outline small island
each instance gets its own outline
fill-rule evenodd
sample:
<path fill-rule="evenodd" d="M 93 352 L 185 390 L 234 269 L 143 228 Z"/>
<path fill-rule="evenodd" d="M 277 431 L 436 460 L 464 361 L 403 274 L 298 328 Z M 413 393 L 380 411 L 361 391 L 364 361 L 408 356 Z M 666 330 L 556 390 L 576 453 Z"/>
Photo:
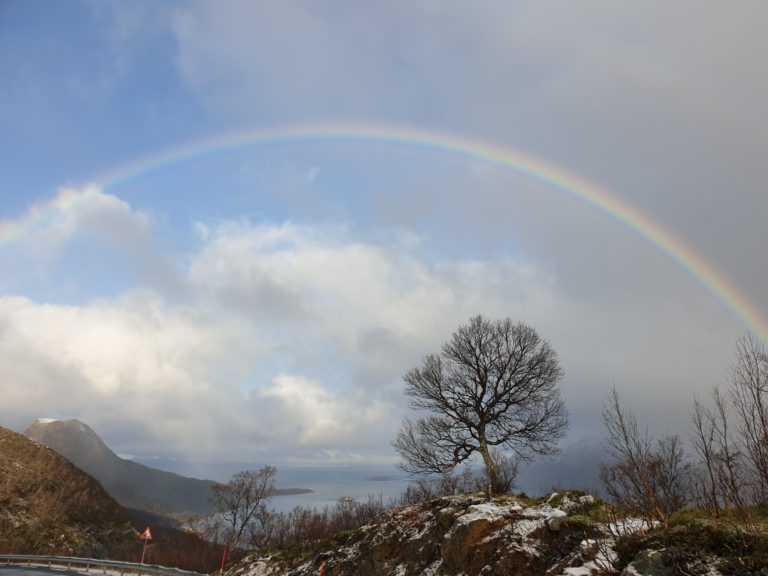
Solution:
<path fill-rule="evenodd" d="M 315 492 L 311 489 L 299 488 L 278 488 L 274 490 L 272 496 L 287 496 L 305 494 L 309 494 Z"/>

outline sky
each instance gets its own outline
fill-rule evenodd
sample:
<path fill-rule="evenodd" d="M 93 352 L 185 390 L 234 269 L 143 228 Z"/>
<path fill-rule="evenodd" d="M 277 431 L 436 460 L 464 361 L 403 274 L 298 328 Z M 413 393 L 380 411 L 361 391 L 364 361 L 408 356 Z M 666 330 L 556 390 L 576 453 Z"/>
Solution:
<path fill-rule="evenodd" d="M 74 1 L 40 3 L 0 0 L 0 425 L 20 431 L 38 418 L 77 418 L 90 425 L 118 454 L 210 478 L 225 466 L 395 464 L 391 442 L 408 410 L 402 377 L 476 314 L 529 323 L 556 349 L 565 376 L 559 385 L 571 417 L 565 445 L 601 434 L 600 407 L 613 384 L 641 423 L 654 433 L 686 434 L 693 397 L 727 383 L 737 338 L 748 330 L 763 340 L 768 334 L 768 269 L 765 265 L 768 163 L 767 5 L 762 2 L 508 2 L 365 1 L 223 2 Z"/>

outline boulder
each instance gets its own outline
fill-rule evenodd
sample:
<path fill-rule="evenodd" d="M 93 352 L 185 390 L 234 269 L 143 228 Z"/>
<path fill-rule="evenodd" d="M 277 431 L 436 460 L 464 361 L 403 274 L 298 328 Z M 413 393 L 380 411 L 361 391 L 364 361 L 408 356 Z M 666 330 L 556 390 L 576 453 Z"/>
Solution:
<path fill-rule="evenodd" d="M 558 532 L 568 515 L 565 511 L 555 508 L 547 516 L 545 522 L 548 529 L 554 532 Z"/>

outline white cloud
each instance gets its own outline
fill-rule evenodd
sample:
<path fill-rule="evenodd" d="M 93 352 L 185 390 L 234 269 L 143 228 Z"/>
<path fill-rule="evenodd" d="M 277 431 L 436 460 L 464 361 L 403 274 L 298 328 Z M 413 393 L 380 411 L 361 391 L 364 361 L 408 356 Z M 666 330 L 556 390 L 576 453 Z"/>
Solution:
<path fill-rule="evenodd" d="M 361 439 L 361 433 L 371 436 L 380 437 L 382 431 L 392 430 L 391 406 L 377 398 L 369 398 L 359 390 L 339 388 L 330 391 L 319 381 L 280 373 L 271 383 L 257 392 L 255 400 L 260 408 L 262 421 L 281 444 L 291 435 L 301 448 L 330 450 L 343 449 L 357 449 L 369 443 Z"/>
<path fill-rule="evenodd" d="M 113 194 L 106 193 L 93 184 L 79 188 L 61 188 L 53 199 L 32 204 L 22 216 L 0 222 L 0 238 L 11 238 L 0 254 L 0 270 L 5 269 L 6 273 L 0 282 L 0 287 L 12 293 L 24 279 L 33 278 L 39 291 L 47 298 L 60 298 L 65 295 L 76 300 L 91 298 L 94 284 L 101 288 L 115 278 L 124 283 L 131 277 L 136 286 L 148 286 L 179 297 L 183 291 L 175 263 L 156 246 L 153 237 L 155 221 L 151 213 L 135 208 Z M 66 281 L 55 273 L 63 269 Z M 78 270 L 83 276 L 82 280 L 77 279 Z"/>
<path fill-rule="evenodd" d="M 404 244 L 397 237 L 376 243 L 360 241 L 340 227 L 303 227 L 293 224 L 252 226 L 244 222 L 220 224 L 202 252 L 191 263 L 189 277 L 192 284 L 223 307 L 237 310 L 259 323 L 274 324 L 287 323 L 291 328 L 292 340 L 307 349 L 301 363 L 340 364 L 363 372 L 379 370 L 391 377 L 392 353 L 408 360 L 421 355 L 472 314 L 515 315 L 524 311 L 530 317 L 549 313 L 553 306 L 552 279 L 529 262 L 509 260 L 485 261 L 459 260 L 430 261 L 407 236 Z"/>
<path fill-rule="evenodd" d="M 196 234 L 203 242 L 207 241 L 210 234 L 210 230 L 208 226 L 202 222 L 196 221 L 194 224 L 194 229 Z"/>
<path fill-rule="evenodd" d="M 53 199 L 31 205 L 21 218 L 0 222 L 0 236 L 13 236 L 14 248 L 44 258 L 48 258 L 60 252 L 64 246 L 76 236 L 83 235 L 101 242 L 108 242 L 126 250 L 137 245 L 146 245 L 150 233 L 151 218 L 148 214 L 134 211 L 127 203 L 113 195 L 103 193 L 98 187 L 91 185 L 79 189 L 62 187 Z"/>
<path fill-rule="evenodd" d="M 648 391 L 680 382 L 666 404 L 678 414 L 696 386 L 705 389 L 719 381 L 730 354 L 731 332 L 723 336 L 723 328 L 733 329 L 706 297 L 682 299 L 677 292 L 689 293 L 689 287 L 666 282 L 667 303 L 642 301 L 639 290 L 622 298 L 579 294 L 565 295 L 561 279 L 521 258 L 435 258 L 417 236 L 380 230 L 365 240 L 348 227 L 261 223 L 241 220 L 194 226 L 207 232 L 198 251 L 187 256 L 187 304 L 179 306 L 157 291 L 131 290 L 118 297 L 74 305 L 41 304 L 23 297 L 0 297 L 0 366 L 10 386 L 0 413 L 21 428 L 40 416 L 79 417 L 99 430 L 121 425 L 116 450 L 141 455 L 193 454 L 199 460 L 259 461 L 394 458 L 389 443 L 404 412 L 401 375 L 447 339 L 456 327 L 478 312 L 494 318 L 507 316 L 533 324 L 560 352 L 566 374 L 562 389 L 580 427 L 594 434 L 601 393 L 611 384 Z M 80 230 L 79 225 L 60 223 L 51 230 Z M 692 324 L 709 327 L 692 338 Z M 646 413 L 659 414 L 651 402 Z"/>
<path fill-rule="evenodd" d="M 85 306 L 42 305 L 23 298 L 0 297 L 0 360 L 9 393 L 4 396 L 3 414 L 17 422 L 26 417 L 30 422 L 41 415 L 74 415 L 96 426 L 112 420 L 141 420 L 156 440 L 163 438 L 171 444 L 185 445 L 201 436 L 226 410 L 216 397 L 228 389 L 238 391 L 226 381 L 233 376 L 242 379 L 249 371 L 247 352 L 258 347 L 257 342 L 244 336 L 248 331 L 236 323 L 207 317 L 198 311 L 169 308 L 150 292 L 128 293 L 117 301 L 98 301 Z"/>
<path fill-rule="evenodd" d="M 430 264 L 410 237 L 401 245 L 396 233 L 389 244 L 358 241 L 343 227 L 305 227 L 289 223 L 256 226 L 242 221 L 219 223 L 190 262 L 188 280 L 194 305 L 171 305 L 160 294 L 147 290 L 128 291 L 116 299 L 95 300 L 81 305 L 40 304 L 26 298 L 0 298 L 0 365 L 15 391 L 5 397 L 2 412 L 23 426 L 42 415 L 81 418 L 98 429 L 108 422 L 141 422 L 141 434 L 114 448 L 137 455 L 152 450 L 179 450 L 235 458 L 251 453 L 274 458 L 290 453 L 297 457 L 379 457 L 391 455 L 388 442 L 398 424 L 402 403 L 400 375 L 425 353 L 434 349 L 458 324 L 479 311 L 494 316 L 525 308 L 529 314 L 545 313 L 553 306 L 549 280 L 530 265 L 512 262 L 446 261 Z M 76 231 L 78 226 L 60 223 L 56 228 Z"/>

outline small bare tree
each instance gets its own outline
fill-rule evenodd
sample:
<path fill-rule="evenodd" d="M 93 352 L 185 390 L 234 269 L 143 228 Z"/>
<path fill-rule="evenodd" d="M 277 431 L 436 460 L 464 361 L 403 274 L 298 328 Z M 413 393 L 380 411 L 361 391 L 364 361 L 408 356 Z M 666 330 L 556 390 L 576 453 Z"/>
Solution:
<path fill-rule="evenodd" d="M 698 496 L 704 505 L 713 511 L 715 515 L 719 515 L 722 498 L 720 491 L 720 478 L 718 473 L 716 441 L 717 437 L 714 413 L 700 403 L 698 397 L 694 396 L 694 405 L 692 416 L 693 429 L 689 434 L 689 438 L 694 449 L 701 459 L 701 469 L 697 470 L 695 483 Z"/>
<path fill-rule="evenodd" d="M 685 455 L 678 436 L 663 436 L 655 441 L 646 431 L 642 432 L 633 414 L 622 408 L 618 392 L 614 385 L 603 407 L 603 421 L 605 429 L 605 446 L 615 462 L 601 465 L 600 477 L 609 497 L 616 505 L 632 514 L 639 515 L 650 524 L 657 520 L 667 527 L 670 514 L 685 505 L 691 474 L 690 467 L 685 461 Z"/>
<path fill-rule="evenodd" d="M 509 456 L 494 448 L 491 452 L 491 458 L 494 463 L 494 469 L 497 475 L 497 481 L 498 485 L 496 490 L 501 493 L 510 493 L 514 487 L 519 471 L 520 458 L 515 455 Z M 489 476 L 484 486 L 492 485 L 492 480 Z"/>
<path fill-rule="evenodd" d="M 716 386 L 711 393 L 713 408 L 708 408 L 695 396 L 692 416 L 693 428 L 689 435 L 693 447 L 700 459 L 700 467 L 697 479 L 697 489 L 701 502 L 718 516 L 721 508 L 727 509 L 736 508 L 744 511 L 748 496 L 746 488 L 748 475 L 744 465 L 745 461 L 743 455 L 734 445 L 729 426 L 728 401 Z"/>
<path fill-rule="evenodd" d="M 736 507 L 743 510 L 746 506 L 744 487 L 744 479 L 746 475 L 744 468 L 744 456 L 733 443 L 729 426 L 729 417 L 727 401 L 716 386 L 713 391 L 712 396 L 714 403 L 713 417 L 712 421 L 714 426 L 717 450 L 715 455 L 721 493 L 723 497 L 723 503 L 726 508 Z"/>
<path fill-rule="evenodd" d="M 263 524 L 268 514 L 265 503 L 274 493 L 276 486 L 276 467 L 266 466 L 257 471 L 243 471 L 235 473 L 227 484 L 215 484 L 211 486 L 212 494 L 211 500 L 225 523 L 225 541 L 228 548 L 245 545 L 247 539 L 251 539 L 253 531 L 259 527 L 253 524 Z"/>
<path fill-rule="evenodd" d="M 467 325 L 461 326 L 443 346 L 440 354 L 427 354 L 420 368 L 412 369 L 404 377 L 411 408 L 433 413 L 415 421 L 405 419 L 393 444 L 400 455 L 402 469 L 413 474 L 445 473 L 477 453 L 482 457 L 493 491 L 503 492 L 505 487 L 492 454 L 493 447 L 508 449 L 525 462 L 534 456 L 554 453 L 558 442 L 567 429 L 567 412 L 556 385 L 563 375 L 555 350 L 529 326 L 506 319 L 493 322 L 477 315 Z"/>
<path fill-rule="evenodd" d="M 753 482 L 751 500 L 760 501 L 768 500 L 768 354 L 764 346 L 751 333 L 737 339 L 737 349 L 736 360 L 732 370 L 730 389 L 730 397 L 738 419 L 738 432 L 742 449 L 748 463 Z"/>

